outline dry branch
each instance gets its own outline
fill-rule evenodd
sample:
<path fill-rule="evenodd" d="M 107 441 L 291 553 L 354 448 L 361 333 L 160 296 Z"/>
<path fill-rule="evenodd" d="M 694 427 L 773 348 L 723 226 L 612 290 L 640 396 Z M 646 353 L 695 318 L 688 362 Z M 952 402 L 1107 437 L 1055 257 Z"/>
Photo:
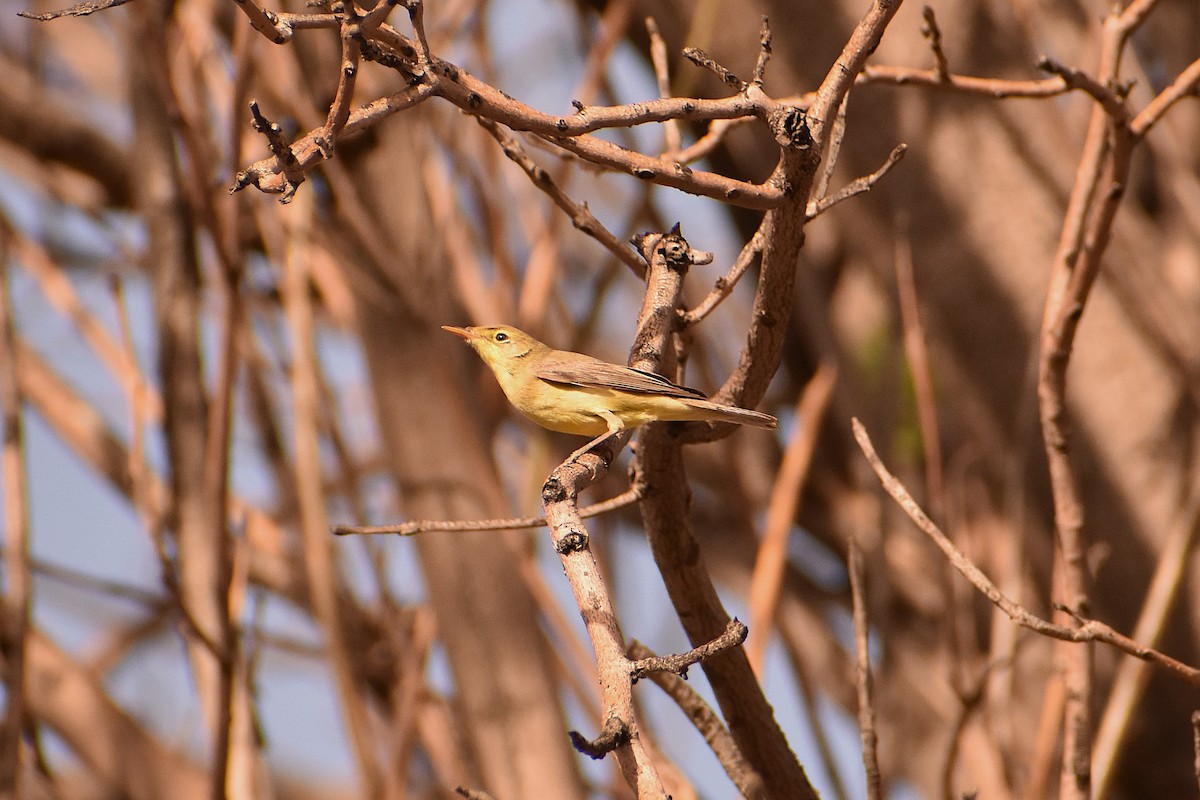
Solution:
<path fill-rule="evenodd" d="M 1200 686 L 1200 671 L 1154 649 L 1141 646 L 1100 621 L 1076 617 L 1077 627 L 1063 626 L 1041 619 L 1005 595 L 929 518 L 900 481 L 883 465 L 865 429 L 855 418 L 851 423 L 856 440 L 885 489 L 912 520 L 944 553 L 952 565 L 991 602 L 1017 624 L 1050 638 L 1073 643 L 1102 642 L 1113 646 L 1125 653 L 1149 662 L 1194 685 Z"/>

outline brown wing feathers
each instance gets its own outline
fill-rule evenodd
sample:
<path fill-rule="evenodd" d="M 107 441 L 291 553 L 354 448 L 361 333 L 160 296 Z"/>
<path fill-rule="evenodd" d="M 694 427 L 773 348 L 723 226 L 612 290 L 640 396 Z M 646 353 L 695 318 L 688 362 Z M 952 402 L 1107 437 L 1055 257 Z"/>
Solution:
<path fill-rule="evenodd" d="M 705 394 L 692 388 L 680 386 L 657 374 L 612 364 L 597 359 L 575 364 L 547 365 L 537 371 L 537 377 L 548 382 L 596 388 L 609 388 L 644 394 L 660 394 L 673 397 L 695 399 L 707 399 Z"/>

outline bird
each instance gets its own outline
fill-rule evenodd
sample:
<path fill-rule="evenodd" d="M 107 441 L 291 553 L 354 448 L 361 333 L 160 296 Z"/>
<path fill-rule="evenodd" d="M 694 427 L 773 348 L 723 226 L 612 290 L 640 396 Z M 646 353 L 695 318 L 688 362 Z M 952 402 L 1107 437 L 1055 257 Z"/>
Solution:
<path fill-rule="evenodd" d="M 678 385 L 655 373 L 610 363 L 581 353 L 554 349 L 510 324 L 466 327 L 441 326 L 445 330 L 464 339 L 490 368 L 510 403 L 527 418 L 552 431 L 595 438 L 570 457 L 573 458 L 609 435 L 655 421 L 718 421 L 770 429 L 778 428 L 776 418 L 768 414 L 714 402 L 698 390 Z"/>

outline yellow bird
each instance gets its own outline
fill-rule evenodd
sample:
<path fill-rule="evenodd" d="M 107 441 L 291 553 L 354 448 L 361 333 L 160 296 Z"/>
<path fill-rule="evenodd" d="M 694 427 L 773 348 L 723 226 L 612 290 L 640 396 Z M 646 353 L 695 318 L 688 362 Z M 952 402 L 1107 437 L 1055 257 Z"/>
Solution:
<path fill-rule="evenodd" d="M 466 340 L 492 371 L 511 404 L 529 419 L 549 430 L 583 436 L 597 437 L 654 421 L 718 421 L 774 429 L 778 420 L 767 414 L 712 402 L 702 392 L 677 385 L 657 374 L 608 363 L 584 354 L 554 349 L 512 326 L 441 327 Z"/>

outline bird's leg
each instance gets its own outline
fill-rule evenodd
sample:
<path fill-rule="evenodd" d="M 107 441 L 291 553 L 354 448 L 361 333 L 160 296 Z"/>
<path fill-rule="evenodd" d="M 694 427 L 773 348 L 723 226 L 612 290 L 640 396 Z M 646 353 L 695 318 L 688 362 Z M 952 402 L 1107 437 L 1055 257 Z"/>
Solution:
<path fill-rule="evenodd" d="M 625 426 L 617 416 L 607 411 L 602 411 L 598 413 L 605 422 L 608 428 L 606 432 L 591 440 L 583 446 L 575 450 L 563 463 L 571 463 L 600 444 L 623 430 Z"/>

